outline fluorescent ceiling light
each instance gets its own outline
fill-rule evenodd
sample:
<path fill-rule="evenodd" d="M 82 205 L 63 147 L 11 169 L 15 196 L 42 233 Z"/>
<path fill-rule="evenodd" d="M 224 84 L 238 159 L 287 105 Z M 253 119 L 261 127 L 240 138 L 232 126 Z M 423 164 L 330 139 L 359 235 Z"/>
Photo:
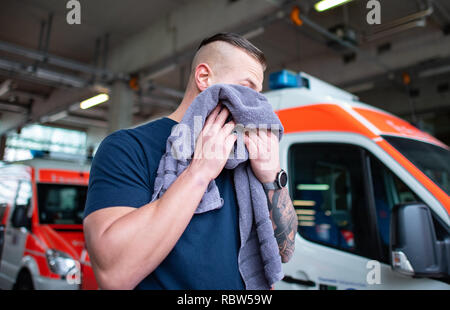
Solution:
<path fill-rule="evenodd" d="M 351 93 L 357 93 L 370 90 L 374 88 L 375 87 L 375 83 L 373 82 L 369 82 L 365 83 L 359 84 L 353 86 L 347 87 L 345 90 Z"/>
<path fill-rule="evenodd" d="M 299 184 L 298 186 L 297 184 L 297 189 L 300 190 L 309 190 L 311 191 L 316 190 L 321 191 L 325 191 L 329 190 L 329 185 L 327 184 Z"/>
<path fill-rule="evenodd" d="M 314 221 L 315 219 L 315 217 L 313 216 L 298 216 L 298 220 L 303 221 Z"/>
<path fill-rule="evenodd" d="M 244 34 L 243 37 L 249 40 L 264 33 L 265 30 L 264 27 L 261 26 L 261 27 L 255 29 Z"/>
<path fill-rule="evenodd" d="M 11 86 L 12 82 L 11 80 L 6 80 L 1 84 L 0 85 L 0 96 L 2 96 L 9 92 L 11 90 Z"/>
<path fill-rule="evenodd" d="M 83 101 L 80 104 L 80 108 L 83 109 L 87 109 L 91 107 L 102 103 L 108 100 L 109 100 L 109 98 L 108 94 L 100 94 L 93 97 Z"/>
<path fill-rule="evenodd" d="M 446 66 L 438 67 L 426 70 L 423 71 L 419 73 L 419 77 L 421 78 L 425 78 L 434 76 L 450 72 L 450 65 L 448 65 Z"/>
<path fill-rule="evenodd" d="M 351 1 L 353 0 L 322 0 L 314 5 L 316 11 L 321 12 L 335 7 L 346 3 Z"/>
<path fill-rule="evenodd" d="M 305 200 L 294 200 L 293 203 L 294 206 L 304 206 L 302 207 L 309 206 L 315 206 L 315 201 Z M 296 213 L 301 213 L 301 212 L 306 213 L 310 211 L 311 210 L 296 210 L 300 212 L 298 212 Z"/>
<path fill-rule="evenodd" d="M 297 216 L 298 215 L 315 215 L 315 210 L 309 209 L 296 209 Z"/>
<path fill-rule="evenodd" d="M 59 112 L 52 115 L 43 117 L 41 118 L 41 122 L 45 123 L 48 122 L 55 122 L 68 116 L 68 111 L 64 110 L 64 111 Z"/>
<path fill-rule="evenodd" d="M 314 222 L 304 221 L 299 221 L 299 226 L 315 226 L 315 223 Z"/>
<path fill-rule="evenodd" d="M 171 64 L 163 67 L 149 74 L 142 79 L 143 82 L 146 82 L 150 80 L 155 79 L 168 73 L 176 69 L 177 67 L 178 66 L 174 63 Z"/>

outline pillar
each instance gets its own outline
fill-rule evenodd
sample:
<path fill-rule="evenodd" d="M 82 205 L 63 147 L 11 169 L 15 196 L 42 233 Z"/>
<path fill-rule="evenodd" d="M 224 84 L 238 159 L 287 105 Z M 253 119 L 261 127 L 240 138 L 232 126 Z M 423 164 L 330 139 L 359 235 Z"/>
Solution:
<path fill-rule="evenodd" d="M 133 124 L 133 113 L 134 93 L 128 86 L 125 82 L 118 81 L 113 84 L 111 89 L 109 102 L 108 121 L 108 133 L 111 133 L 120 129 L 131 127 Z"/>

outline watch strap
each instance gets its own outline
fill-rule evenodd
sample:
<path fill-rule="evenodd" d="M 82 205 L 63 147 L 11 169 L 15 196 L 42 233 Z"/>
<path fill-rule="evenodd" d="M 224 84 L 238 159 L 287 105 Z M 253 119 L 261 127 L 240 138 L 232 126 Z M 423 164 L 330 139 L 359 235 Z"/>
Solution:
<path fill-rule="evenodd" d="M 277 181 L 273 181 L 275 182 L 265 183 L 262 184 L 264 189 L 267 190 L 275 190 L 279 189 L 279 187 Z"/>
<path fill-rule="evenodd" d="M 282 185 L 280 179 L 281 175 L 286 175 L 286 173 L 282 168 L 277 174 L 274 182 L 266 183 L 262 184 L 264 189 L 267 190 L 277 190 L 282 188 L 286 186 L 284 185 Z"/>

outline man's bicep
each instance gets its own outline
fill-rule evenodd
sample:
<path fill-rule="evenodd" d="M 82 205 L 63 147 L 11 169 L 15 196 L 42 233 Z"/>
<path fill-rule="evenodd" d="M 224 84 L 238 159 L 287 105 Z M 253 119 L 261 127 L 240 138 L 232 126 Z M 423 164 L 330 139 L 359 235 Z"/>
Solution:
<path fill-rule="evenodd" d="M 84 231 L 87 239 L 94 240 L 100 239 L 103 234 L 111 225 L 122 217 L 137 209 L 133 207 L 115 206 L 101 209 L 93 212 L 88 215 L 83 221 Z"/>
<path fill-rule="evenodd" d="M 108 260 L 108 254 L 111 250 L 111 244 L 107 241 L 112 239 L 110 238 L 103 238 L 106 231 L 117 221 L 124 216 L 130 213 L 137 209 L 130 207 L 110 207 L 91 212 L 83 221 L 83 226 L 86 245 L 91 263 L 94 268 L 103 268 L 105 265 L 105 259 Z"/>

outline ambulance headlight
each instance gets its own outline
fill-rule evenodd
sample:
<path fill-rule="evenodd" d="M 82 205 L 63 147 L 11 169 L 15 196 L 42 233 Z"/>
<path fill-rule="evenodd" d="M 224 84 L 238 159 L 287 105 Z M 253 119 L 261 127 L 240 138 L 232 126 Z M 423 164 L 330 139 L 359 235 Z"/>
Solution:
<path fill-rule="evenodd" d="M 50 249 L 46 251 L 46 256 L 49 267 L 52 272 L 58 274 L 62 276 L 66 276 L 69 272 L 73 271 L 78 268 L 76 261 L 66 254 L 62 252 L 57 250 Z"/>

